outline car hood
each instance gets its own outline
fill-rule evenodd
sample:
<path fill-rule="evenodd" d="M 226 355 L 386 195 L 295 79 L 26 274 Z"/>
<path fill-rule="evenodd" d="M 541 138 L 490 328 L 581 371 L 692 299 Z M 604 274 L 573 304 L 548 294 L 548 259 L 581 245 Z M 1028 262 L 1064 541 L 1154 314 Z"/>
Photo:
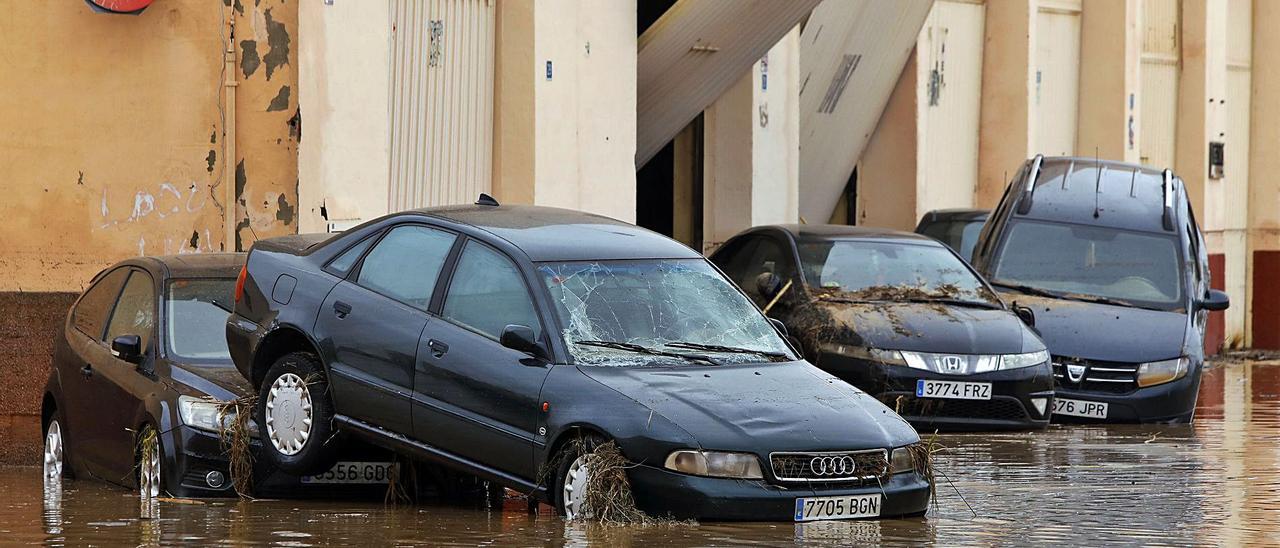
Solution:
<path fill-rule="evenodd" d="M 1029 308 L 1035 313 L 1036 327 L 1052 355 L 1092 360 L 1136 363 L 1174 358 L 1182 354 L 1188 319 L 1184 313 L 1170 311 L 1161 311 L 1027 295 L 1018 293 L 1005 293 L 1001 296 L 1008 302 Z"/>
<path fill-rule="evenodd" d="M 229 364 L 190 364 L 176 363 L 172 365 L 170 375 L 174 381 L 189 388 L 196 393 L 190 395 L 207 395 L 222 401 L 230 401 L 251 394 L 252 390 L 248 382 L 235 367 Z"/>
<path fill-rule="evenodd" d="M 705 449 L 752 452 L 763 455 L 773 451 L 842 450 L 895 447 L 919 441 L 918 435 L 901 417 L 872 397 L 803 361 L 746 365 L 666 367 L 580 367 L 585 375 L 647 407 L 686 431 Z"/>
<path fill-rule="evenodd" d="M 1041 350 L 1041 344 L 1016 315 L 1009 311 L 938 304 L 885 302 L 874 303 L 815 302 L 818 323 L 831 323 L 836 328 L 832 340 L 852 345 L 895 350 L 965 354 L 1009 354 Z"/>

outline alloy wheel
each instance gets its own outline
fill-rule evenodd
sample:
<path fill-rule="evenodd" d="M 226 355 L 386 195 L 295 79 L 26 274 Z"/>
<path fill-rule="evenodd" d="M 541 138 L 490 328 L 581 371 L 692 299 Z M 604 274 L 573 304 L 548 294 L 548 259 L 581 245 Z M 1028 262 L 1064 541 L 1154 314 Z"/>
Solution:
<path fill-rule="evenodd" d="M 160 497 L 161 471 L 161 461 L 159 440 L 157 435 L 144 436 L 144 445 L 141 449 L 139 468 L 139 485 L 140 495 L 143 500 L 154 499 Z"/>
<path fill-rule="evenodd" d="M 43 464 L 44 478 L 47 482 L 51 480 L 61 480 L 63 473 L 63 462 L 64 446 L 59 422 L 55 419 L 50 422 L 48 426 L 45 439 Z"/>
<path fill-rule="evenodd" d="M 295 373 L 286 373 L 276 378 L 271 387 L 265 406 L 265 420 L 268 436 L 274 448 L 283 455 L 291 456 L 300 452 L 310 437 L 313 414 L 311 397 L 306 383 Z"/>
<path fill-rule="evenodd" d="M 588 460 L 590 455 L 584 454 L 578 456 L 568 468 L 563 484 L 562 500 L 566 519 L 571 520 L 590 517 L 583 512 L 587 493 L 587 488 L 590 471 Z"/>

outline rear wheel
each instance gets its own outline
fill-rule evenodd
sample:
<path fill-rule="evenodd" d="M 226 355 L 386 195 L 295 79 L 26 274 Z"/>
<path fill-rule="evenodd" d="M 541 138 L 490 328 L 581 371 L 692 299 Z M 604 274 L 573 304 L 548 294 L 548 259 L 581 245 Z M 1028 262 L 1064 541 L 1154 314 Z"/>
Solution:
<path fill-rule="evenodd" d="M 65 447 L 59 414 L 55 412 L 45 428 L 43 455 L 43 476 L 45 485 L 61 482 L 63 478 L 69 475 L 65 462 Z"/>
<path fill-rule="evenodd" d="M 260 389 L 256 413 L 267 442 L 263 444 L 265 454 L 271 463 L 285 472 L 296 475 L 311 475 L 324 472 L 334 464 L 334 449 L 329 440 L 333 433 L 333 408 L 319 359 L 312 354 L 299 352 L 283 356 L 270 368 Z"/>

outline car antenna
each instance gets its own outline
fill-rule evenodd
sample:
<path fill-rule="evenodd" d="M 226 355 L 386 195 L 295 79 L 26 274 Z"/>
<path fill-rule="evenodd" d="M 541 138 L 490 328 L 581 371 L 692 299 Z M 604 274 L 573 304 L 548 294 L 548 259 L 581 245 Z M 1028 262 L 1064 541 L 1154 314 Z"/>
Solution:
<path fill-rule="evenodd" d="M 493 206 L 500 206 L 499 202 L 491 196 L 486 193 L 481 193 L 474 205 Z"/>
<path fill-rule="evenodd" d="M 1093 216 L 1096 220 L 1100 215 L 1099 199 L 1100 189 L 1100 182 L 1102 171 L 1102 167 L 1100 163 L 1099 150 L 1097 146 L 1095 146 L 1095 165 L 1097 174 L 1095 184 L 1095 206 Z"/>

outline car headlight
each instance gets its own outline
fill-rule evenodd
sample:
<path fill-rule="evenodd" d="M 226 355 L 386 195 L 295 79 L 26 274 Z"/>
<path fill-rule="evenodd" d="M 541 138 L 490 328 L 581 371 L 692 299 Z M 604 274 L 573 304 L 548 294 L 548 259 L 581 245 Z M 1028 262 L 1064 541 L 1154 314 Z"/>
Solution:
<path fill-rule="evenodd" d="M 1189 359 L 1184 357 L 1174 359 L 1143 363 L 1138 367 L 1137 382 L 1138 387 L 1146 387 L 1171 382 L 1185 377 L 1189 368 Z"/>
<path fill-rule="evenodd" d="M 851 358 L 880 363 L 905 366 L 910 365 L 901 352 L 894 350 L 888 350 L 875 348 L 826 343 L 821 346 L 821 352 L 835 354 Z"/>
<path fill-rule="evenodd" d="M 915 470 L 914 459 L 908 446 L 904 446 L 893 449 L 890 455 L 890 473 L 894 474 Z"/>
<path fill-rule="evenodd" d="M 1001 356 L 1000 369 L 1004 370 L 1028 367 L 1042 364 L 1050 360 L 1050 356 L 1046 349 L 1034 352 L 1018 354 L 1006 354 Z"/>
<path fill-rule="evenodd" d="M 758 457 L 754 454 L 710 451 L 685 450 L 679 450 L 671 453 L 666 459 L 665 468 L 675 471 L 694 475 L 744 479 L 762 479 L 763 477 Z"/>
<path fill-rule="evenodd" d="M 223 402 L 183 395 L 178 398 L 180 420 L 183 424 L 190 427 L 219 434 L 223 427 L 230 428 L 235 419 L 235 411 L 229 411 L 219 417 Z M 249 434 L 256 437 L 258 433 L 255 421 L 248 421 Z"/>

